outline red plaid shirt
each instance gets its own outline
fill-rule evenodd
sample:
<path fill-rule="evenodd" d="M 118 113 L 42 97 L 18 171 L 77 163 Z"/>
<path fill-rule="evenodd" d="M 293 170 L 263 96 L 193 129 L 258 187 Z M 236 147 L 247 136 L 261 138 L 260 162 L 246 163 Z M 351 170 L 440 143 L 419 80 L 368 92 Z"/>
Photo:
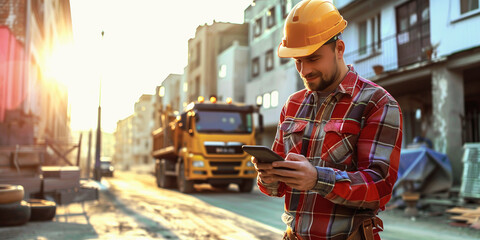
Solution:
<path fill-rule="evenodd" d="M 309 136 L 306 158 L 317 168 L 317 183 L 313 190 L 307 191 L 300 191 L 289 187 L 282 182 L 275 184 L 264 184 L 258 182 L 260 190 L 267 195 L 280 197 L 285 196 L 285 212 L 282 219 L 300 239 L 346 239 L 364 219 L 370 218 L 383 209 L 390 199 L 397 176 L 402 138 L 402 117 L 399 105 L 391 95 L 378 85 L 361 77 L 349 66 L 349 71 L 336 90 L 329 95 L 321 105 L 317 106 L 318 93 L 304 89 L 291 95 L 283 107 L 274 143 L 272 149 L 284 158 L 289 152 L 301 154 L 302 139 Z M 375 229 L 375 238 L 380 239 L 378 233 L 379 229 Z"/>

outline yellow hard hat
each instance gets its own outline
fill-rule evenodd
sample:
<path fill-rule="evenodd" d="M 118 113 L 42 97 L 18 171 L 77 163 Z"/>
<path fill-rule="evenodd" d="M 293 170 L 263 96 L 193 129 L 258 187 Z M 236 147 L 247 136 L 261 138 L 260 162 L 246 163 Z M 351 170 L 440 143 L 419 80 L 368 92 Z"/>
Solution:
<path fill-rule="evenodd" d="M 336 36 L 346 28 L 347 22 L 340 14 L 331 1 L 325 0 L 304 0 L 295 5 L 287 17 L 284 29 L 284 36 L 278 48 L 278 57 L 301 57 L 310 55 L 332 38 Z"/>

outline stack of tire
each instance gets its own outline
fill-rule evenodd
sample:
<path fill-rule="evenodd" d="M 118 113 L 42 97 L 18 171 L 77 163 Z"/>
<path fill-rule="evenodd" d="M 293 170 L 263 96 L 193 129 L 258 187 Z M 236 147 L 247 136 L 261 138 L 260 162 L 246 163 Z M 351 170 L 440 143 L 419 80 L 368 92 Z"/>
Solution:
<path fill-rule="evenodd" d="M 23 201 L 24 195 L 24 188 L 20 185 L 0 184 L 0 226 L 15 226 L 22 225 L 30 221 L 49 221 L 53 219 L 56 213 L 56 206 L 55 202 L 39 199 L 31 199 L 27 201 Z"/>

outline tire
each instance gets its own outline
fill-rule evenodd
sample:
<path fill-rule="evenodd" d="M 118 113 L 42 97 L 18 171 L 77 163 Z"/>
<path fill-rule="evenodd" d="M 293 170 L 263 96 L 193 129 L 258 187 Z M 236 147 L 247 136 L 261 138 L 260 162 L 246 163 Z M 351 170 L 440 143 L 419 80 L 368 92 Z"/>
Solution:
<path fill-rule="evenodd" d="M 26 223 L 27 223 L 30 218 L 31 214 L 31 210 L 29 204 L 25 201 L 22 200 L 17 202 L 6 204 L 0 204 L 0 226 L 13 226 L 22 225 Z"/>
<path fill-rule="evenodd" d="M 156 177 L 157 179 L 157 185 L 162 188 L 174 188 L 175 186 L 175 177 L 169 176 L 166 175 L 166 172 L 169 165 L 169 163 L 167 160 L 163 159 L 161 159 L 159 163 L 158 172 Z"/>
<path fill-rule="evenodd" d="M 194 191 L 194 186 L 193 181 L 187 180 L 185 177 L 185 170 L 184 163 L 182 160 L 180 163 L 180 168 L 179 175 L 177 180 L 178 184 L 178 189 L 179 187 L 180 192 L 185 193 L 190 193 Z"/>
<path fill-rule="evenodd" d="M 55 217 L 56 213 L 56 204 L 55 202 L 41 199 L 30 199 L 28 202 L 30 206 L 31 212 L 30 221 L 49 221 L 53 219 Z"/>
<path fill-rule="evenodd" d="M 24 196 L 24 190 L 23 186 L 19 185 L 1 184 L 0 185 L 0 204 L 6 204 L 18 202 L 22 200 Z"/>
<path fill-rule="evenodd" d="M 253 188 L 254 180 L 252 179 L 244 179 L 242 183 L 240 185 L 239 183 L 239 188 L 240 192 L 251 192 Z"/>

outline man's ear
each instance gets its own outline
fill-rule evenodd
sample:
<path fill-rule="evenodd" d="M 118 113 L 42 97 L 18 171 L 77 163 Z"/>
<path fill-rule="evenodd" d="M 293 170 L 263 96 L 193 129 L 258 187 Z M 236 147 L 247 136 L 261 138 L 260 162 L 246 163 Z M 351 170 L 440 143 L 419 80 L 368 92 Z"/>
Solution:
<path fill-rule="evenodd" d="M 343 56 L 345 49 L 345 44 L 343 40 L 339 39 L 338 41 L 337 39 L 335 53 L 337 58 L 339 59 L 343 58 Z"/>

